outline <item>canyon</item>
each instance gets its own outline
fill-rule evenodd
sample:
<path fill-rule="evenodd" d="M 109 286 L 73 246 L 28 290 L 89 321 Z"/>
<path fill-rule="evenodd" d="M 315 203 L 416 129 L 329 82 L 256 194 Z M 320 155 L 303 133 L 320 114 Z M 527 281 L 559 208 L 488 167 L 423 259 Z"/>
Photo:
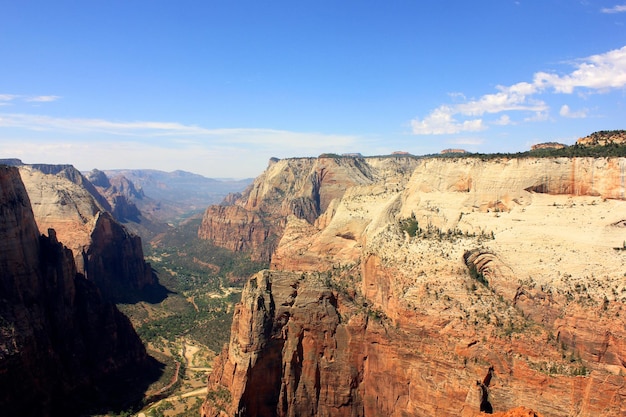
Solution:
<path fill-rule="evenodd" d="M 218 245 L 270 262 L 270 268 L 249 278 L 234 314 L 230 341 L 218 357 L 208 381 L 208 394 L 202 409 L 202 416 L 475 416 L 481 414 L 563 416 L 620 416 L 626 414 L 626 267 L 626 157 L 443 156 L 342 157 L 327 155 L 317 158 L 272 159 L 267 168 L 244 193 L 206 211 L 197 235 Z"/>
<path fill-rule="evenodd" d="M 141 399 L 150 379 L 158 377 L 160 365 L 147 355 L 144 347 L 127 318 L 109 301 L 103 298 L 96 285 L 77 270 L 72 251 L 60 243 L 54 229 L 48 229 L 44 235 L 40 233 L 31 205 L 31 201 L 18 169 L 14 167 L 0 166 L 0 306 L 0 387 L 0 405 L 3 415 L 35 416 L 80 415 L 87 411 L 123 409 Z"/>
<path fill-rule="evenodd" d="M 141 296 L 141 293 L 157 287 L 158 283 L 149 264 L 145 262 L 140 237 L 128 231 L 121 222 L 128 216 L 138 216 L 139 210 L 124 197 L 123 193 L 119 191 L 123 183 L 113 188 L 110 183 L 104 188 L 102 182 L 94 181 L 97 187 L 71 165 L 18 164 L 21 177 L 30 199 L 38 229 L 42 234 L 51 228 L 55 230 L 57 238 L 72 251 L 77 271 L 96 284 L 105 297 L 117 302 L 128 301 Z M 114 192 L 105 193 L 112 188 Z"/>

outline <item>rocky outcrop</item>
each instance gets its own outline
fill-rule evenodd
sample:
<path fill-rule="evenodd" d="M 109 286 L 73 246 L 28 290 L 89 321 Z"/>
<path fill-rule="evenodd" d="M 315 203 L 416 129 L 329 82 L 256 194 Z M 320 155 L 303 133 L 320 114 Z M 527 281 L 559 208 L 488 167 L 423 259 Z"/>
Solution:
<path fill-rule="evenodd" d="M 209 381 L 210 399 L 203 408 L 203 416 L 220 415 L 221 408 L 229 415 L 263 416 L 330 415 L 357 415 L 364 406 L 358 401 L 354 401 L 363 367 L 364 355 L 349 351 L 350 337 L 338 314 L 336 297 L 323 281 L 312 276 L 277 272 L 261 272 L 249 281 L 242 296 L 242 301 L 235 312 L 229 350 L 222 354 L 219 371 L 212 374 Z M 218 395 L 228 389 L 230 396 Z"/>
<path fill-rule="evenodd" d="M 140 223 L 141 212 L 134 201 L 146 198 L 142 191 L 136 189 L 133 183 L 121 175 L 109 179 L 103 171 L 94 169 L 87 175 L 87 179 L 95 186 L 99 194 L 105 197 L 108 203 L 109 210 L 115 219 L 121 222 L 129 222 Z"/>
<path fill-rule="evenodd" d="M 108 200 L 101 195 L 96 187 L 71 166 L 43 165 L 25 165 L 20 167 L 20 173 L 32 204 L 35 217 L 40 233 L 44 233 L 51 228 L 55 229 L 58 240 L 69 247 L 73 253 L 78 272 L 97 284 L 104 295 L 116 301 L 127 300 L 129 296 L 149 286 L 156 286 L 157 282 L 149 265 L 144 261 L 141 239 L 125 230 L 123 226 L 109 214 L 112 207 Z M 97 184 L 102 184 L 103 178 L 96 179 Z"/>
<path fill-rule="evenodd" d="M 144 261 L 141 239 L 137 236 L 131 234 L 107 212 L 96 214 L 90 238 L 91 242 L 88 247 L 83 250 L 82 254 L 86 277 L 95 283 L 106 297 L 115 300 L 123 300 L 128 293 L 137 293 L 146 288 L 157 284 L 150 265 Z"/>
<path fill-rule="evenodd" d="M 440 153 L 443 154 L 463 154 L 467 153 L 467 151 L 463 149 L 457 148 L 453 148 L 449 149 L 446 149 L 441 151 Z"/>
<path fill-rule="evenodd" d="M 364 179 L 342 186 L 313 221 L 283 208 L 309 192 L 309 183 L 293 173 L 298 160 L 275 161 L 254 184 L 256 192 L 235 203 L 242 213 L 272 214 L 272 224 L 283 223 L 271 261 L 271 270 L 254 276 L 247 285 L 235 313 L 230 342 L 215 364 L 203 410 L 205 416 L 315 415 L 340 416 L 474 416 L 484 412 L 503 413 L 522 404 L 544 416 L 619 416 L 626 413 L 626 299 L 623 215 L 626 209 L 624 194 L 624 158 L 416 158 L 403 169 L 382 170 L 384 161 L 365 158 Z M 320 161 L 306 160 L 312 167 Z"/>
<path fill-rule="evenodd" d="M 137 186 L 123 175 L 118 173 L 110 178 L 102 171 L 94 169 L 85 176 L 93 183 L 98 193 L 106 199 L 109 208 L 107 209 L 117 221 L 121 223 L 128 230 L 134 234 L 141 236 L 144 241 L 149 241 L 156 236 L 167 231 L 170 227 L 161 216 L 162 203 L 146 196 L 142 188 Z"/>
<path fill-rule="evenodd" d="M 150 362 L 143 346 L 128 320 L 110 303 L 103 300 L 96 286 L 76 271 L 71 251 L 61 245 L 52 229 L 48 231 L 48 236 L 40 236 L 31 208 L 30 201 L 17 169 L 0 165 L 0 296 L 0 387 L 0 408 L 4 415 L 37 416 L 60 415 L 76 415 L 90 408 L 120 409 L 140 399 L 146 381 L 129 378 L 129 372 L 150 373 Z"/>
<path fill-rule="evenodd" d="M 197 235 L 203 239 L 211 240 L 216 245 L 238 251 L 250 252 L 254 259 L 269 262 L 285 227 L 287 218 L 290 214 L 312 224 L 336 201 L 341 198 L 346 190 L 353 186 L 370 185 L 377 181 L 385 181 L 392 187 L 404 182 L 417 163 L 415 158 L 404 156 L 381 158 L 372 158 L 330 157 L 271 160 L 267 170 L 237 199 L 230 206 L 210 206 L 205 213 Z"/>
<path fill-rule="evenodd" d="M 578 139 L 576 143 L 577 145 L 586 147 L 595 146 L 622 145 L 626 144 L 626 131 L 622 130 L 616 130 L 612 131 L 603 131 L 595 132 L 592 134 L 583 138 Z"/>
<path fill-rule="evenodd" d="M 543 142 L 545 143 L 541 143 L 535 144 L 531 146 L 531 150 L 536 151 L 534 150 L 549 149 L 563 149 L 567 147 L 567 145 L 561 143 L 555 142 Z"/>

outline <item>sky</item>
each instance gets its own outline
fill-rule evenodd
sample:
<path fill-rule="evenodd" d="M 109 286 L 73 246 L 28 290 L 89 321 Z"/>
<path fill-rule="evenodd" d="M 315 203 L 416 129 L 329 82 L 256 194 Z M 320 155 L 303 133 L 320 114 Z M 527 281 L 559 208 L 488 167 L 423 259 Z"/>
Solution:
<path fill-rule="evenodd" d="M 572 145 L 579 138 L 599 130 L 626 129 L 626 1 L 532 0 L 440 0 L 336 1 L 159 0 L 0 0 L 0 158 L 20 158 L 26 163 L 69 163 L 86 172 L 92 169 L 137 169 L 184 170 L 216 178 L 256 177 L 266 168 L 269 158 L 316 156 L 326 152 L 383 155 L 401 150 L 420 156 L 455 147 L 472 152 L 522 152 L 535 143 L 554 141 Z"/>

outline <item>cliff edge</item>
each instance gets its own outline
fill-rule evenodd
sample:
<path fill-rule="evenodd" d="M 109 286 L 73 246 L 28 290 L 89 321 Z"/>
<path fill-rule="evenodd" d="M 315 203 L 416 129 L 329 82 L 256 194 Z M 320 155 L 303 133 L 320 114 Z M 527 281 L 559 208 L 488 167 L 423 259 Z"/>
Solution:
<path fill-rule="evenodd" d="M 157 371 L 127 318 L 118 311 L 114 305 L 103 300 L 96 286 L 77 272 L 71 251 L 59 243 L 52 228 L 46 237 L 39 234 L 28 196 L 17 168 L 0 166 L 0 287 L 0 387 L 0 408 L 5 415 L 35 416 L 60 415 L 77 415 L 89 408 L 122 409 L 140 399 L 147 382 L 141 378 L 129 378 L 135 372 L 152 378 Z"/>
<path fill-rule="evenodd" d="M 502 413 L 524 404 L 544 416 L 618 416 L 626 414 L 626 285 L 624 281 L 626 228 L 625 158 L 505 158 L 439 158 L 328 160 L 286 160 L 273 163 L 231 210 L 271 219 L 275 240 L 270 269 L 249 279 L 235 313 L 230 342 L 218 359 L 209 380 L 209 390 L 202 416 L 322 415 L 337 416 L 474 416 L 480 413 Z M 335 173 L 323 205 L 311 204 L 311 217 L 290 209 L 295 201 L 315 202 L 314 185 L 322 167 Z M 205 224 L 206 230 L 222 230 L 223 246 L 238 242 L 254 252 L 259 246 L 246 240 L 246 233 L 224 232 L 251 222 L 229 222 L 226 210 L 219 226 Z M 210 208 L 204 218 L 213 222 Z"/>
<path fill-rule="evenodd" d="M 95 282 L 105 297 L 117 301 L 130 301 L 145 289 L 158 287 L 158 282 L 149 264 L 145 262 L 141 240 L 138 236 L 131 233 L 111 214 L 112 206 L 93 184 L 71 165 L 19 165 L 20 174 L 32 204 L 34 214 L 40 233 L 46 233 L 50 227 L 56 231 L 57 238 L 72 251 L 77 270 L 90 280 Z"/>

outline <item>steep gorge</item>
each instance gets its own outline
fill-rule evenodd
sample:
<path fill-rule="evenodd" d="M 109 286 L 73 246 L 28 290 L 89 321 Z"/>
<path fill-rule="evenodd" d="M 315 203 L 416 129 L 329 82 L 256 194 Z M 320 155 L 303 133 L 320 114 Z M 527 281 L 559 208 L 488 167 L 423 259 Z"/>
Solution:
<path fill-rule="evenodd" d="M 210 240 L 216 245 L 230 249 L 236 252 L 249 252 L 253 259 L 269 262 L 287 223 L 287 218 L 291 215 L 304 220 L 311 224 L 335 202 L 352 186 L 373 184 L 385 177 L 390 186 L 396 186 L 417 163 L 414 159 L 407 157 L 383 158 L 372 158 L 366 163 L 356 158 L 320 157 L 271 160 L 267 170 L 248 187 L 241 196 L 228 205 L 210 206 L 204 214 L 202 224 L 198 232 L 200 238 Z"/>
<path fill-rule="evenodd" d="M 141 239 L 128 231 L 111 213 L 115 209 L 97 188 L 72 166 L 48 165 L 19 165 L 20 174 L 32 204 L 34 214 L 40 233 L 46 233 L 49 228 L 53 228 L 56 232 L 58 240 L 71 249 L 78 272 L 84 274 L 86 278 L 96 283 L 105 297 L 118 301 L 128 301 L 138 292 L 158 285 L 150 266 L 144 259 Z"/>
<path fill-rule="evenodd" d="M 222 353 L 209 380 L 209 394 L 203 408 L 203 416 L 317 415 L 334 416 L 475 415 L 482 411 L 501 412 L 524 404 L 546 416 L 618 416 L 626 413 L 626 300 L 624 230 L 624 158 L 420 158 L 386 158 L 300 159 L 276 161 L 232 207 L 207 209 L 200 233 L 223 246 L 269 257 L 272 270 L 259 273 L 248 282 L 234 317 L 230 344 Z M 272 249 L 259 250 L 268 240 L 248 241 L 252 215 L 271 220 L 263 230 L 276 237 Z M 309 210 L 293 210 L 294 202 L 304 199 Z M 334 174 L 316 183 L 322 168 Z M 231 222 L 228 210 L 246 214 Z M 211 216 L 222 209 L 220 219 Z"/>
<path fill-rule="evenodd" d="M 88 409 L 121 409 L 140 399 L 148 381 L 159 374 L 158 364 L 148 357 L 144 348 L 127 318 L 111 303 L 103 300 L 96 286 L 76 270 L 71 251 L 58 242 L 56 234 L 51 228 L 46 236 L 40 235 L 26 190 L 16 168 L 0 166 L 0 289 L 0 387 L 0 405 L 3 415 L 35 416 L 78 415 Z"/>

